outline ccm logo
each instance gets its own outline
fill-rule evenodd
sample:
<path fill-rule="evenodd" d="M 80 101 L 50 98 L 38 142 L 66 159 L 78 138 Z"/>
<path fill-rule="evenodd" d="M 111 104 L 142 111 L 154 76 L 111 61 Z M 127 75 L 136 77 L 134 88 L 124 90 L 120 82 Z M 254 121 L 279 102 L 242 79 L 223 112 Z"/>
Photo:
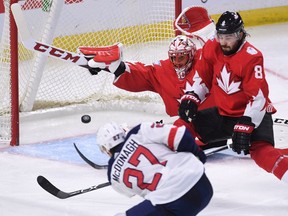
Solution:
<path fill-rule="evenodd" d="M 287 119 L 275 118 L 274 121 L 274 123 L 284 124 L 288 124 L 288 120 Z"/>
<path fill-rule="evenodd" d="M 36 42 L 36 45 L 34 46 L 34 50 L 39 51 L 43 53 L 49 53 L 49 55 L 65 60 L 75 62 L 73 63 L 77 62 L 80 57 L 81 56 L 74 56 L 70 53 L 53 47 Z"/>

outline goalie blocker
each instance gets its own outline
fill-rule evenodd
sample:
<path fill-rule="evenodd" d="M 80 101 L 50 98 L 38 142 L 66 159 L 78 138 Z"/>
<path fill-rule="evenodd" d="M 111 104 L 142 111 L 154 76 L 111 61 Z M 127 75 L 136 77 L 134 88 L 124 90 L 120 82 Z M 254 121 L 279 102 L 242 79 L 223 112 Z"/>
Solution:
<path fill-rule="evenodd" d="M 92 75 L 96 75 L 102 70 L 104 70 L 113 74 L 115 74 L 116 77 L 122 74 L 125 70 L 125 65 L 123 61 L 122 52 L 123 44 L 121 43 L 117 43 L 110 46 L 94 47 L 81 46 L 77 49 L 78 53 L 83 54 L 88 60 L 89 71 Z"/>

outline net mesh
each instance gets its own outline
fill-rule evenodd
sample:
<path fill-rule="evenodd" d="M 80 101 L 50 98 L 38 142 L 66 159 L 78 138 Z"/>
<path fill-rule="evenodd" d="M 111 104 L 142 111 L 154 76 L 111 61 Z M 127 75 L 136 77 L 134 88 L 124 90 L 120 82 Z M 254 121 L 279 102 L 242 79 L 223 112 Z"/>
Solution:
<path fill-rule="evenodd" d="M 111 1 L 101 0 L 95 1 L 73 0 L 60 1 L 44 0 L 28 0 L 20 2 L 30 33 L 34 39 L 74 53 L 79 46 L 105 46 L 120 42 L 124 45 L 123 51 L 125 60 L 140 61 L 146 63 L 151 63 L 156 60 L 167 58 L 167 51 L 159 51 L 166 50 L 170 41 L 174 36 L 173 23 L 175 12 L 174 0 L 144 0 L 119 0 Z M 75 107 L 85 104 L 97 109 L 145 109 L 150 112 L 152 106 L 146 104 L 162 104 L 159 96 L 151 92 L 133 93 L 118 89 L 112 85 L 114 76 L 104 71 L 95 76 L 91 76 L 88 70 L 73 64 L 54 59 L 32 51 L 27 50 L 19 39 L 19 104 L 21 113 L 27 113 L 52 109 L 59 109 L 69 106 Z M 5 19 L 0 48 L 1 52 L 0 108 L 0 140 L 5 142 L 10 139 L 10 118 L 11 114 L 10 89 L 9 16 L 8 10 L 10 1 L 5 1 Z"/>

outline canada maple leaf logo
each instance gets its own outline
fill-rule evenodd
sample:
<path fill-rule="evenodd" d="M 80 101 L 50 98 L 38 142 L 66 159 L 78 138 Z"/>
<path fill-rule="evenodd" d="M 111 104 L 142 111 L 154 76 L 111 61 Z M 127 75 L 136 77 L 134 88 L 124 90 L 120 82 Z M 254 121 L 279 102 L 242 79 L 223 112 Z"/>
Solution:
<path fill-rule="evenodd" d="M 194 81 L 191 83 L 188 81 L 187 80 L 185 86 L 184 90 L 182 87 L 183 94 L 184 94 L 188 91 L 194 91 L 196 87 L 198 89 L 200 88 L 204 90 L 204 93 L 198 92 L 198 95 L 201 100 L 205 98 L 205 94 L 209 92 L 208 88 L 206 86 L 203 82 L 202 78 L 199 75 L 197 71 L 196 71 L 194 75 L 192 80 Z M 181 96 L 180 99 L 177 99 L 180 104 L 181 98 Z M 196 86 L 195 88 L 194 85 Z"/>
<path fill-rule="evenodd" d="M 192 91 L 192 84 L 187 80 L 184 88 L 180 88 L 180 89 L 182 93 L 180 94 L 178 99 L 176 99 L 180 104 L 181 100 L 181 97 L 188 91 Z"/>
<path fill-rule="evenodd" d="M 220 74 L 221 77 L 220 78 L 216 78 L 217 80 L 218 85 L 222 90 L 228 94 L 232 94 L 237 92 L 241 90 L 240 89 L 239 87 L 241 83 L 240 81 L 236 82 L 232 81 L 230 83 L 230 77 L 231 73 L 228 72 L 226 67 L 225 64 Z"/>

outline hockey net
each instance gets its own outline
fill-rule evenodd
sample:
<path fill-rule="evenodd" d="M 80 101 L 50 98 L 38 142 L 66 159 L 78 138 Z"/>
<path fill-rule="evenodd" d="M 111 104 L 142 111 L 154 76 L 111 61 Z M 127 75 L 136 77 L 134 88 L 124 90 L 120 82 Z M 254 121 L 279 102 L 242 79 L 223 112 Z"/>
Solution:
<path fill-rule="evenodd" d="M 100 0 L 96 1 L 80 0 L 28 0 L 19 1 L 30 31 L 34 39 L 75 53 L 78 46 L 104 46 L 120 42 L 124 44 L 124 59 L 150 63 L 159 59 L 167 58 L 167 49 L 169 42 L 175 35 L 173 28 L 173 21 L 175 17 L 175 3 L 181 1 L 167 0 L 133 0 L 118 0 L 112 1 Z M 136 109 L 145 111 L 149 109 L 153 111 L 151 104 L 162 104 L 158 95 L 150 92 L 132 93 L 118 89 L 112 85 L 113 75 L 103 72 L 95 76 L 91 76 L 88 70 L 71 63 L 66 63 L 26 49 L 19 38 L 18 47 L 18 56 L 17 61 L 11 64 L 11 56 L 15 50 L 10 49 L 11 37 L 14 33 L 10 31 L 10 23 L 12 19 L 9 10 L 11 4 L 18 1 L 6 0 L 4 4 L 5 8 L 3 29 L 0 48 L 0 63 L 1 67 L 0 82 L 0 142 L 17 146 L 17 137 L 13 142 L 13 133 L 11 126 L 13 119 L 11 100 L 13 93 L 11 89 L 11 65 L 18 63 L 19 110 L 20 116 L 33 112 L 44 112 L 48 110 L 57 110 L 67 106 L 73 109 L 78 109 L 84 106 L 89 107 L 94 110 L 101 109 Z"/>

